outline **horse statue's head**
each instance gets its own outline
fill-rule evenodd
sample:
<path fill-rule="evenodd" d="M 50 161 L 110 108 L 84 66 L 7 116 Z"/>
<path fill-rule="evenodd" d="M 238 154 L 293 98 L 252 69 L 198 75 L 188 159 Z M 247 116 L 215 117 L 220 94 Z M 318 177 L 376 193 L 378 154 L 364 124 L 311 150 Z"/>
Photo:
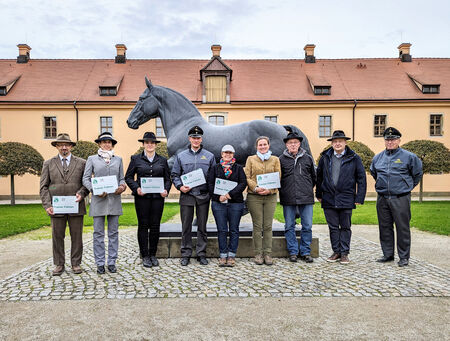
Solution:
<path fill-rule="evenodd" d="M 145 77 L 147 88 L 140 96 L 135 106 L 131 112 L 127 121 L 128 127 L 134 129 L 138 129 L 140 125 L 144 123 L 153 118 L 159 117 L 159 101 L 152 95 L 152 91 L 154 87 L 152 83 Z"/>

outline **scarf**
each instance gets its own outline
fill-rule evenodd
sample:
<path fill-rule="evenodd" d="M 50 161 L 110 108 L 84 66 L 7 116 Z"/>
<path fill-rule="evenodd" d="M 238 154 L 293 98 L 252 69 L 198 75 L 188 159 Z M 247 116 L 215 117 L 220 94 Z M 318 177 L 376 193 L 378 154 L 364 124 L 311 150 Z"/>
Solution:
<path fill-rule="evenodd" d="M 103 150 L 100 147 L 98 150 L 98 155 L 104 159 L 105 163 L 109 165 L 111 159 L 114 154 L 114 152 L 112 149 L 111 151 Z"/>
<path fill-rule="evenodd" d="M 233 157 L 230 161 L 226 162 L 222 159 L 220 161 L 220 165 L 221 165 L 223 170 L 226 177 L 227 178 L 229 178 L 230 177 L 232 173 L 232 169 L 231 169 L 233 165 L 236 161 L 235 157 L 234 159 Z"/>
<path fill-rule="evenodd" d="M 256 153 L 259 158 L 263 161 L 268 160 L 272 154 L 273 153 L 269 150 L 267 153 L 263 154 L 258 151 L 256 152 L 258 153 Z"/>

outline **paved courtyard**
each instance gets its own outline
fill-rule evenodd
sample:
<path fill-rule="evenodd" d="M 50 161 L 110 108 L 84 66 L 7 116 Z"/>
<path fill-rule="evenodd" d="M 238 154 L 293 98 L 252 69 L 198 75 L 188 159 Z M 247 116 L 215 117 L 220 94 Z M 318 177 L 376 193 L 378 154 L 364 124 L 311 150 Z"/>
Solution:
<path fill-rule="evenodd" d="M 61 277 L 53 277 L 51 273 L 53 266 L 51 259 L 44 260 L 0 281 L 0 301 L 82 300 L 105 299 L 170 298 L 241 297 L 375 297 L 394 297 L 398 296 L 417 297 L 433 296 L 442 297 L 450 297 L 450 271 L 442 269 L 424 261 L 412 258 L 409 267 L 399 268 L 396 263 L 380 264 L 374 261 L 380 254 L 379 245 L 361 237 L 353 237 L 352 242 L 351 264 L 347 265 L 325 262 L 330 250 L 328 233 L 314 233 L 320 240 L 320 256 L 313 264 L 291 263 L 286 259 L 275 259 L 275 263 L 272 267 L 254 265 L 250 259 L 238 259 L 236 268 L 221 268 L 217 266 L 217 259 L 212 259 L 208 266 L 201 266 L 193 259 L 188 267 L 181 267 L 178 259 L 160 259 L 161 266 L 148 269 L 142 267 L 138 252 L 135 230 L 121 232 L 118 266 L 118 273 L 114 274 L 97 275 L 93 258 L 92 241 L 85 243 L 82 266 L 85 271 L 80 275 L 74 275 L 68 267 Z"/>

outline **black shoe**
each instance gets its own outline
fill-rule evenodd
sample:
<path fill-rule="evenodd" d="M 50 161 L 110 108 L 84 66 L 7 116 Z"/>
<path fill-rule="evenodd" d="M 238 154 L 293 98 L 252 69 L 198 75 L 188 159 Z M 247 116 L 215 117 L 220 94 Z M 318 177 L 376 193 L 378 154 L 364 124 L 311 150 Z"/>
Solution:
<path fill-rule="evenodd" d="M 208 265 L 209 262 L 208 261 L 205 256 L 199 256 L 201 257 L 197 257 L 197 261 L 202 265 Z"/>
<path fill-rule="evenodd" d="M 153 267 L 152 266 L 152 262 L 150 258 L 150 257 L 147 256 L 143 258 L 143 266 L 149 268 Z"/>
<path fill-rule="evenodd" d="M 313 262 L 313 258 L 309 255 L 305 255 L 298 257 L 303 261 L 307 263 L 311 263 Z"/>
<path fill-rule="evenodd" d="M 297 255 L 293 254 L 292 253 L 289 257 L 289 261 L 292 262 L 297 262 Z"/>
<path fill-rule="evenodd" d="M 189 264 L 190 260 L 190 258 L 188 257 L 182 257 L 180 261 L 180 264 L 183 266 L 187 266 Z"/>
<path fill-rule="evenodd" d="M 156 257 L 157 256 L 150 256 L 150 259 L 153 266 L 159 266 L 159 262 Z"/>
<path fill-rule="evenodd" d="M 116 273 L 117 271 L 117 269 L 115 265 L 108 265 L 107 267 L 109 272 L 112 273 Z"/>
<path fill-rule="evenodd" d="M 399 267 L 403 267 L 408 266 L 409 262 L 409 260 L 407 259 L 400 259 L 398 263 L 398 264 Z"/>
<path fill-rule="evenodd" d="M 100 274 L 105 274 L 105 266 L 97 266 L 97 273 Z"/>
<path fill-rule="evenodd" d="M 384 263 L 394 261 L 394 256 L 390 256 L 388 257 L 384 256 L 376 260 L 377 262 Z"/>

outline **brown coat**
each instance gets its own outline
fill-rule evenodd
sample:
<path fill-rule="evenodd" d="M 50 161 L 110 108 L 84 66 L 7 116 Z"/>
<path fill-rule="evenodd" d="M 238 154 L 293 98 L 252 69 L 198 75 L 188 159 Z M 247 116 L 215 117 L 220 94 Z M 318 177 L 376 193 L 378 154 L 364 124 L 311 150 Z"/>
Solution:
<path fill-rule="evenodd" d="M 46 209 L 52 206 L 52 198 L 54 195 L 63 196 L 73 196 L 77 193 L 84 197 L 90 193 L 82 184 L 82 178 L 85 166 L 85 160 L 82 159 L 73 155 L 69 164 L 67 176 L 64 176 L 62 165 L 58 155 L 44 162 L 40 182 L 40 195 L 43 207 Z M 82 215 L 86 214 L 86 209 L 84 199 L 79 204 L 79 214 L 69 214 L 72 215 Z M 55 215 L 52 217 L 60 217 L 64 215 Z"/>
<path fill-rule="evenodd" d="M 271 156 L 268 160 L 263 161 L 256 155 L 252 155 L 247 158 L 246 164 L 244 170 L 247 178 L 248 188 L 248 193 L 254 193 L 255 188 L 257 187 L 257 183 L 256 176 L 262 174 L 268 173 L 279 172 L 279 174 L 281 179 L 281 168 L 279 158 L 275 156 Z M 274 194 L 278 192 L 278 189 L 270 189 L 271 194 Z"/>

